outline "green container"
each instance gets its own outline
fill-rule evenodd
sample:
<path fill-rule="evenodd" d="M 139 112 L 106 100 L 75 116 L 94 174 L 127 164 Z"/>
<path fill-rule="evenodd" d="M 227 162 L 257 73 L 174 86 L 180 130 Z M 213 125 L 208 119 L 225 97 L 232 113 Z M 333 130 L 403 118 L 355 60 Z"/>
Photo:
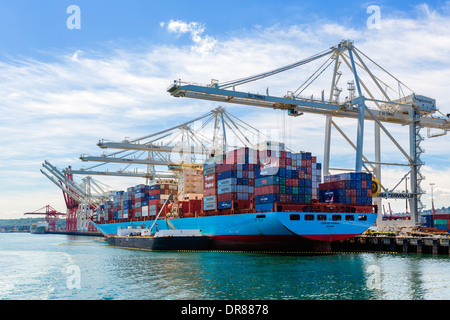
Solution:
<path fill-rule="evenodd" d="M 311 195 L 305 195 L 305 203 L 311 203 Z"/>

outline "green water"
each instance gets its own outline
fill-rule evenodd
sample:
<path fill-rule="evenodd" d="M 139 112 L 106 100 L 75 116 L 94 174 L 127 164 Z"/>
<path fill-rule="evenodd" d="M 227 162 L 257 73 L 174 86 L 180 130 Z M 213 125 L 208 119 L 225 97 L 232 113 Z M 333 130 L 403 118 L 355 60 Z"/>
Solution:
<path fill-rule="evenodd" d="M 450 299 L 450 256 L 388 254 L 343 254 L 307 257 L 246 253 L 210 252 L 151 252 L 109 247 L 101 238 L 58 235 L 10 234 L 0 234 L 0 299 L 5 300 L 225 300 L 419 300 Z"/>

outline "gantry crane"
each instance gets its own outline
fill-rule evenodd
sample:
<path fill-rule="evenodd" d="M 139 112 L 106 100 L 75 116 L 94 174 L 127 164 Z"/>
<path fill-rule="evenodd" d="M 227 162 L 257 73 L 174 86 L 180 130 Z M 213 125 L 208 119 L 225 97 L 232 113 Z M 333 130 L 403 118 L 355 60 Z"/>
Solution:
<path fill-rule="evenodd" d="M 354 171 L 359 172 L 363 170 L 370 172 L 381 184 L 382 191 L 376 201 L 380 208 L 382 198 L 405 198 L 410 200 L 411 221 L 417 225 L 418 214 L 423 207 L 420 198 L 423 193 L 419 185 L 424 178 L 419 171 L 423 163 L 419 156 L 425 151 L 419 146 L 423 138 L 419 132 L 421 128 L 437 129 L 440 133 L 428 137 L 443 135 L 450 129 L 449 116 L 435 116 L 438 111 L 434 99 L 416 94 L 402 82 L 354 46 L 351 40 L 343 40 L 339 44 L 308 58 L 280 68 L 236 80 L 224 82 L 213 80 L 207 85 L 188 83 L 176 80 L 166 89 L 173 97 L 186 97 L 219 102 L 286 110 L 288 115 L 297 117 L 305 113 L 317 114 L 326 116 L 323 175 L 330 175 L 330 162 L 331 128 L 336 128 L 356 151 Z M 268 87 L 265 94 L 237 91 L 237 87 L 281 73 L 305 65 L 322 60 L 326 61 L 294 91 L 289 91 L 283 96 L 270 95 Z M 381 166 L 409 166 L 411 193 L 394 191 L 396 187 L 389 190 L 383 185 L 381 177 Z M 406 159 L 406 163 L 395 163 L 381 161 L 381 130 L 389 138 Z M 366 120 L 374 121 L 375 159 L 371 161 L 363 154 L 364 140 L 364 125 Z M 387 128 L 386 123 L 398 124 L 409 128 L 409 151 L 405 150 Z M 323 89 L 319 95 L 302 96 L 307 88 L 311 89 L 313 85 L 324 73 L 331 77 L 331 85 L 327 97 Z M 335 118 L 357 118 L 356 143 L 351 140 L 336 123 Z M 343 74 L 342 65 L 346 66 L 351 78 L 348 83 L 349 87 L 349 96 L 344 99 L 339 98 L 342 90 L 338 85 Z M 382 79 L 367 66 L 373 66 L 389 80 Z M 405 94 L 404 90 L 409 90 L 410 94 Z"/>
<path fill-rule="evenodd" d="M 83 179 L 82 183 L 76 183 L 73 179 L 72 174 L 62 172 L 47 161 L 42 164 L 46 171 L 40 170 L 44 175 L 63 191 L 64 196 L 68 212 L 68 216 L 66 224 L 66 231 L 92 231 L 92 226 L 89 222 L 94 210 L 100 206 L 109 196 L 109 192 L 106 190 L 107 186 L 100 186 L 101 182 L 96 181 L 89 176 Z"/>
<path fill-rule="evenodd" d="M 226 108 L 219 106 L 204 115 L 162 131 L 134 139 L 126 139 L 120 142 L 106 142 L 102 140 L 96 145 L 103 149 L 119 149 L 119 151 L 98 156 L 81 155 L 80 160 L 85 161 L 101 162 L 101 165 L 111 163 L 124 163 L 128 166 L 132 164 L 147 165 L 148 172 L 139 175 L 124 173 L 122 169 L 118 172 L 110 171 L 91 171 L 92 168 L 81 170 L 66 170 L 65 173 L 78 174 L 89 174 L 129 176 L 139 176 L 147 178 L 147 183 L 161 179 L 176 179 L 179 186 L 179 198 L 183 197 L 184 173 L 189 170 L 202 170 L 204 161 L 213 155 L 225 153 L 230 147 L 236 147 L 230 142 L 238 142 L 244 146 L 252 147 L 255 140 L 266 139 L 266 136 L 253 127 L 226 111 Z M 170 171 L 156 171 L 155 166 L 164 167 Z"/>
<path fill-rule="evenodd" d="M 26 215 L 45 215 L 45 222 L 48 223 L 50 232 L 51 231 L 56 231 L 56 223 L 59 217 L 59 216 L 63 216 L 66 214 L 59 212 L 49 205 L 43 207 L 32 212 L 28 212 L 23 214 Z M 42 212 L 41 212 L 44 208 L 45 210 L 46 211 Z"/>

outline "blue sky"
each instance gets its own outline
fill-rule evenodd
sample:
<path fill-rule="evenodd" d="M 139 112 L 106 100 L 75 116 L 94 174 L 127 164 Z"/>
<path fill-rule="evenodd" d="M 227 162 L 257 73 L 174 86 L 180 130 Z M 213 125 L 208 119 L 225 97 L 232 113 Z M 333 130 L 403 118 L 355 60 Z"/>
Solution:
<path fill-rule="evenodd" d="M 112 42 L 132 43 L 138 41 L 162 44 L 172 42 L 158 26 L 161 21 L 177 20 L 201 22 L 208 27 L 208 32 L 218 36 L 252 29 L 257 25 L 264 27 L 275 25 L 285 26 L 314 23 L 321 20 L 334 22 L 354 27 L 364 27 L 368 16 L 366 10 L 369 4 L 377 4 L 385 13 L 409 16 L 416 11 L 415 7 L 423 1 L 380 1 L 376 2 L 346 1 L 344 5 L 339 1 L 290 1 L 252 0 L 242 1 L 234 0 L 218 3 L 211 1 L 160 1 L 124 0 L 109 1 L 103 0 L 91 1 L 59 0 L 49 1 L 18 0 L 20 1 L 1 1 L 0 6 L 0 39 L 2 40 L 1 53 L 14 56 L 20 55 L 37 56 L 41 50 L 73 48 L 101 48 L 105 43 Z M 66 29 L 66 21 L 69 16 L 66 12 L 67 7 L 73 4 L 77 5 L 81 8 L 82 28 L 76 31 Z M 431 8 L 442 5 L 442 1 L 427 2 Z"/>
<path fill-rule="evenodd" d="M 75 168 L 87 166 L 77 158 L 83 153 L 97 155 L 102 152 L 94 145 L 100 139 L 118 140 L 152 133 L 202 114 L 218 106 L 211 102 L 172 98 L 164 90 L 173 79 L 205 83 L 216 77 L 224 81 L 268 70 L 294 62 L 338 43 L 343 39 L 353 39 L 355 45 L 419 93 L 435 98 L 442 113 L 450 113 L 450 99 L 447 94 L 450 74 L 450 2 L 446 1 L 280 1 L 151 1 L 137 0 L 119 1 L 33 0 L 0 1 L 0 96 L 0 133 L 2 137 L 0 164 L 0 218 L 21 217 L 23 212 L 35 210 L 48 204 L 65 212 L 61 192 L 39 172 L 43 161 L 48 160 L 60 168 L 70 165 Z M 301 147 L 322 157 L 324 118 L 312 117 L 285 120 L 277 111 L 230 105 L 228 111 L 265 130 L 271 130 L 289 120 L 291 133 L 309 135 L 308 143 L 302 141 Z M 430 182 L 434 182 L 437 207 L 448 206 L 450 167 L 447 162 L 450 155 L 449 137 L 443 137 L 425 140 L 424 172 L 427 179 L 422 186 L 427 192 L 421 199 L 430 208 Z M 366 26 L 368 5 L 378 5 L 381 10 L 381 30 L 369 30 Z M 65 24 L 70 15 L 66 11 L 70 5 L 78 5 L 81 11 L 81 29 L 69 30 Z M 281 90 L 291 90 L 298 86 L 296 73 L 286 78 L 276 78 L 270 85 Z M 334 145 L 338 164 L 347 157 L 353 167 L 352 153 L 336 138 Z M 407 149 L 407 130 L 392 127 L 396 136 Z M 383 150 L 385 159 L 392 158 L 395 152 L 388 143 Z M 121 187 L 141 181 L 106 180 Z M 390 169 L 386 168 L 386 185 L 395 184 Z M 350 136 L 354 133 L 354 123 L 342 121 Z M 403 203 L 392 203 L 399 210 L 403 210 Z M 260 91 L 265 88 L 250 87 Z"/>

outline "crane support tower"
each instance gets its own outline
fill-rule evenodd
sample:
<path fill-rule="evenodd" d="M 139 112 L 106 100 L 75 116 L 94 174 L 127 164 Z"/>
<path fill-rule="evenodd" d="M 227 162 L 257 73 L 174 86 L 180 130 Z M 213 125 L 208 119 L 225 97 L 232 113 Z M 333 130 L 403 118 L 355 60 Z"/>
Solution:
<path fill-rule="evenodd" d="M 202 85 L 175 80 L 166 90 L 174 97 L 186 97 L 219 102 L 286 110 L 288 115 L 297 117 L 305 113 L 326 115 L 323 174 L 330 175 L 330 151 L 331 131 L 334 126 L 356 151 L 354 170 L 358 172 L 364 171 L 371 172 L 376 180 L 380 182 L 382 191 L 374 201 L 381 208 L 381 198 L 400 198 L 409 199 L 412 226 L 417 225 L 418 215 L 423 207 L 420 198 L 423 193 L 420 184 L 424 178 L 420 172 L 423 163 L 420 158 L 424 150 L 419 146 L 423 138 L 420 134 L 421 127 L 439 131 L 434 136 L 429 133 L 428 137 L 444 135 L 450 128 L 448 116 L 437 116 L 436 100 L 416 93 L 353 45 L 351 40 L 344 40 L 338 44 L 310 57 L 286 66 L 251 76 L 225 82 L 212 79 L 210 84 Z M 282 73 L 292 69 L 325 60 L 325 61 L 296 91 L 289 91 L 283 96 L 272 96 L 266 88 L 266 94 L 252 93 L 237 88 L 246 84 Z M 396 187 L 404 180 L 406 176 L 392 189 L 386 189 L 381 178 L 381 166 L 400 166 L 409 168 L 410 184 L 410 192 L 396 192 Z M 404 157 L 406 161 L 402 163 L 382 162 L 381 157 L 381 130 L 388 137 Z M 370 162 L 364 155 L 364 125 L 367 120 L 374 121 L 375 159 Z M 409 127 L 409 150 L 405 150 L 388 129 L 387 124 L 396 124 Z M 331 79 L 328 96 L 323 89 L 319 95 L 301 96 L 307 88 L 311 89 L 313 83 L 323 74 L 327 74 Z M 335 122 L 334 118 L 352 118 L 357 120 L 356 143 L 352 142 Z M 348 83 L 349 95 L 345 100 L 340 98 L 342 89 L 337 86 L 345 70 L 351 76 Z M 385 76 L 387 80 L 375 73 L 373 69 Z M 381 214 L 376 224 L 381 224 Z M 348 67 L 341 71 L 341 65 Z M 410 94 L 404 94 L 407 89 Z M 374 67 L 369 69 L 369 65 Z"/>

